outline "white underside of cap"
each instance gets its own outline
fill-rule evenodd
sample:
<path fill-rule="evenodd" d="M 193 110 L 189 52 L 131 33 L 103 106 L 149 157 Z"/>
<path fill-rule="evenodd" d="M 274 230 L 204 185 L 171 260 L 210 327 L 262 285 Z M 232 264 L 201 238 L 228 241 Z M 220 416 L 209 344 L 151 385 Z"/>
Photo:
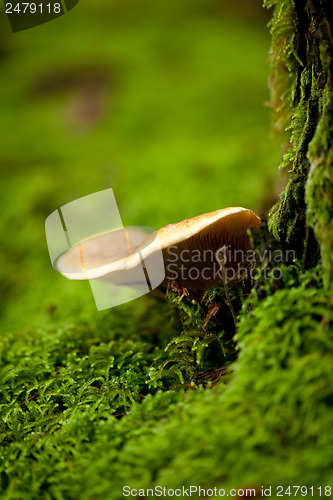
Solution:
<path fill-rule="evenodd" d="M 101 278 L 118 271 L 124 271 L 132 269 L 142 264 L 142 260 L 146 259 L 153 254 L 194 236 L 194 235 L 223 218 L 238 213 L 251 211 L 242 207 L 229 207 L 218 211 L 205 214 L 173 224 L 171 224 L 162 228 L 152 235 L 148 236 L 141 244 L 134 248 L 132 254 L 113 262 L 91 268 L 84 265 L 84 260 L 78 244 L 59 258 L 56 264 L 56 268 L 61 274 L 70 279 L 77 280 L 88 280 Z M 82 261 L 81 269 L 72 272 L 69 253 L 72 253 L 77 268 L 78 258 Z M 89 238 L 85 242 L 89 242 Z"/>

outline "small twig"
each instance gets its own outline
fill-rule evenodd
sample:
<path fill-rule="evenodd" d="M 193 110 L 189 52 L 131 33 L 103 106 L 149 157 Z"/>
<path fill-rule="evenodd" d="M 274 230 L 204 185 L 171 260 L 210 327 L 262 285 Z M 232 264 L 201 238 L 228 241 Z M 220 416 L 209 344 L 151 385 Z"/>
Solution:
<path fill-rule="evenodd" d="M 222 248 L 221 247 L 217 253 L 216 251 L 216 258 L 219 264 L 220 268 L 222 272 L 222 278 L 226 297 L 227 301 L 228 304 L 232 314 L 235 327 L 235 331 L 237 328 L 237 317 L 230 297 L 226 274 L 226 270 L 225 266 L 227 261 L 228 253 L 228 248 L 225 244 Z M 222 259 L 221 256 L 221 252 L 222 254 Z"/>
<path fill-rule="evenodd" d="M 304 274 L 306 267 L 306 263 L 307 253 L 309 238 L 309 226 L 306 226 L 306 234 L 304 250 L 302 265 L 302 271 Z"/>
<path fill-rule="evenodd" d="M 127 415 L 128 414 L 130 413 L 128 412 L 124 412 L 119 414 L 113 415 L 113 416 L 118 419 L 121 419 L 122 417 Z"/>
<path fill-rule="evenodd" d="M 197 391 L 198 389 L 198 388 L 193 386 L 193 385 L 186 383 L 188 384 L 186 384 L 183 386 L 187 389 L 191 389 Z"/>
<path fill-rule="evenodd" d="M 216 367 L 210 368 L 201 372 L 197 374 L 195 381 L 195 382 L 198 386 L 201 383 L 206 387 L 208 383 L 211 383 L 211 386 L 214 386 L 221 378 L 221 377 L 227 373 L 228 367 L 226 366 L 222 366 L 224 367 Z"/>
<path fill-rule="evenodd" d="M 35 398 L 37 395 L 37 394 L 34 395 L 28 398 L 27 402 L 28 400 L 28 402 Z M 26 404 L 26 401 L 24 401 L 19 405 L 22 406 Z"/>
<path fill-rule="evenodd" d="M 172 281 L 168 280 L 167 288 L 166 290 L 165 299 L 169 298 L 168 297 L 169 290 L 170 288 L 171 282 Z"/>

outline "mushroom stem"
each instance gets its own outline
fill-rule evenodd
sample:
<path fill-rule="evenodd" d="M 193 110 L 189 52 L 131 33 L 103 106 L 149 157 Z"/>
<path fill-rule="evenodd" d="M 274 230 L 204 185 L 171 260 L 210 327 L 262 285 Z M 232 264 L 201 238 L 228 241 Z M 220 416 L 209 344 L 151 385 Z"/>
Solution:
<path fill-rule="evenodd" d="M 224 246 L 220 248 L 218 252 L 216 252 L 216 258 L 220 267 L 226 298 L 228 304 L 232 314 L 235 327 L 235 330 L 237 330 L 237 317 L 230 297 L 229 290 L 226 273 L 226 265 L 228 257 L 229 252 L 228 247 L 229 246 L 225 245 Z"/>

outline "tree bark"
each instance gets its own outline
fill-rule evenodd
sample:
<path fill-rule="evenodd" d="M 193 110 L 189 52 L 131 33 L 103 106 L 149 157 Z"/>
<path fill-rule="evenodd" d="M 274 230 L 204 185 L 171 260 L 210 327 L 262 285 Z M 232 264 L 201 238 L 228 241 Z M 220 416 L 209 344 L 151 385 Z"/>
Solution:
<path fill-rule="evenodd" d="M 332 0 L 267 0 L 263 3 L 267 7 L 274 7 L 274 14 L 271 22 L 272 46 L 270 54 L 271 64 L 271 82 L 272 104 L 275 111 L 275 125 L 280 132 L 286 135 L 285 139 L 289 144 L 280 166 L 290 171 L 289 181 L 278 202 L 271 211 L 270 227 L 276 237 L 285 245 L 296 250 L 297 256 L 309 265 L 314 264 L 316 249 L 319 243 L 323 268 L 324 282 L 326 286 L 333 287 L 333 76 L 333 5 Z"/>

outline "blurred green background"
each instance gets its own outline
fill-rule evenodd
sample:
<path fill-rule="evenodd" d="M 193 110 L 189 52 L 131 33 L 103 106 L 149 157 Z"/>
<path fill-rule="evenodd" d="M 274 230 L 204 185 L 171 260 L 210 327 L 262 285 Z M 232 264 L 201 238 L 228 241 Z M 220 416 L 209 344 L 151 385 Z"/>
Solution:
<path fill-rule="evenodd" d="M 102 189 L 113 187 L 124 225 L 147 225 L 157 229 L 163 225 L 228 206 L 243 206 L 260 212 L 273 187 L 280 147 L 269 140 L 268 78 L 268 54 L 270 39 L 267 27 L 268 15 L 256 0 L 230 2 L 213 0 L 184 0 L 176 2 L 94 0 L 90 2 L 81 1 L 77 7 L 63 17 L 33 29 L 13 34 L 4 13 L 1 17 L 0 60 L 1 142 L 0 155 L 2 207 L 0 221 L 1 252 L 0 259 L 1 323 L 4 330 L 57 320 L 103 314 L 97 312 L 88 283 L 68 281 L 53 270 L 49 260 L 43 224 L 48 215 L 63 204 Z"/>

